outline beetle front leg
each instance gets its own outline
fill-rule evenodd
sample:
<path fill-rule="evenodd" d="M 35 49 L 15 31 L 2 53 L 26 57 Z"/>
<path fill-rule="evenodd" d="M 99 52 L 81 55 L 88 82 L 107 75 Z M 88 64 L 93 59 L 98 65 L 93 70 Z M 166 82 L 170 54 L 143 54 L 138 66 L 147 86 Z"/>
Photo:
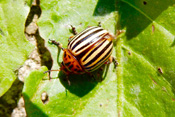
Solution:
<path fill-rule="evenodd" d="M 49 43 L 52 44 L 56 45 L 58 48 L 57 61 L 57 62 L 59 65 L 60 67 L 61 65 L 61 63 L 59 61 L 59 57 L 61 50 L 61 48 L 64 52 L 64 48 L 62 46 L 62 44 L 58 43 L 60 42 L 57 42 L 54 40 L 49 39 Z"/>

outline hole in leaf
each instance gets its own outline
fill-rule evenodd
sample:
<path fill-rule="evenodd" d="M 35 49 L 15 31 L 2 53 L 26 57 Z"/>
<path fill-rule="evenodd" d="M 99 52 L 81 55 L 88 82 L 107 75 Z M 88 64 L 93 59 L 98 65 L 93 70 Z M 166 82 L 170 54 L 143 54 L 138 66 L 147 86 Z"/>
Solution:
<path fill-rule="evenodd" d="M 143 4 L 146 5 L 148 3 L 145 1 L 143 1 Z"/>
<path fill-rule="evenodd" d="M 48 103 L 49 99 L 49 97 L 47 93 L 45 92 L 44 91 L 41 95 L 41 99 L 44 104 Z"/>

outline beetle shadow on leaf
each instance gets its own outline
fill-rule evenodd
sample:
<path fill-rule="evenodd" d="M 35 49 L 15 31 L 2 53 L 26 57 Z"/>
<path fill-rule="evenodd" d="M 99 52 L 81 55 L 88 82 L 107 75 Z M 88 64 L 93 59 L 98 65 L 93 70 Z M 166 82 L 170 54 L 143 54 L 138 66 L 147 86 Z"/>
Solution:
<path fill-rule="evenodd" d="M 164 11 L 170 6 L 172 6 L 175 2 L 171 0 L 167 0 L 166 3 L 163 1 L 148 1 L 146 0 L 142 2 L 126 1 L 120 1 L 118 5 L 117 6 L 118 11 L 119 15 L 119 19 L 117 25 L 117 29 L 122 29 L 126 28 L 126 33 L 127 39 L 131 39 L 135 37 L 139 34 L 152 23 L 156 20 L 156 18 L 160 16 L 160 14 Z M 146 1 L 146 5 L 145 3 Z M 155 6 L 156 4 L 156 8 Z"/>
<path fill-rule="evenodd" d="M 107 73 L 106 71 L 108 70 L 108 66 L 106 65 L 107 66 L 103 67 L 105 69 L 101 69 L 101 68 L 93 72 L 92 73 L 93 76 L 92 76 L 88 74 L 84 74 L 80 75 L 72 74 L 69 76 L 70 85 L 69 86 L 68 82 L 66 78 L 66 76 L 63 72 L 59 72 L 58 76 L 60 79 L 60 81 L 65 88 L 70 92 L 80 97 L 82 97 L 89 93 L 90 91 L 94 89 L 96 85 L 100 82 L 104 82 L 103 81 L 105 78 Z"/>
<path fill-rule="evenodd" d="M 102 16 L 106 14 L 108 14 L 114 11 L 115 11 L 115 0 L 98 0 L 98 2 L 94 11 L 93 15 L 96 16 Z"/>

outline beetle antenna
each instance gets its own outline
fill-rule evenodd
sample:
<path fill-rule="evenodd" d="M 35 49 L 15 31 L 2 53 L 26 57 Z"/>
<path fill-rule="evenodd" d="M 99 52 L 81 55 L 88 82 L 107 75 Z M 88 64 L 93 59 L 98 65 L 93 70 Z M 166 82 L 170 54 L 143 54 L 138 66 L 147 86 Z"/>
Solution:
<path fill-rule="evenodd" d="M 72 31 L 72 32 L 75 36 L 77 33 L 75 27 L 71 25 Z"/>
<path fill-rule="evenodd" d="M 63 48 L 61 43 L 60 45 L 60 43 L 55 41 L 56 40 L 49 39 L 49 43 L 53 44 L 57 46 L 63 50 L 65 49 Z"/>

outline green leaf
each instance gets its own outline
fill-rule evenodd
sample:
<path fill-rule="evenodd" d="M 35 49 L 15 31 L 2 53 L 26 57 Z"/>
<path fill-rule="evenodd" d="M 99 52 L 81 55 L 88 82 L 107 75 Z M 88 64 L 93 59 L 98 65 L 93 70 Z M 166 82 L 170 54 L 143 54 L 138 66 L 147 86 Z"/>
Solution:
<path fill-rule="evenodd" d="M 137 1 L 121 0 L 120 5 L 119 11 L 120 19 L 118 25 L 120 27 L 126 29 L 126 36 L 122 38 L 121 42 L 120 53 L 121 59 L 120 57 L 121 68 L 117 73 L 121 75 L 118 77 L 120 89 L 119 87 L 120 92 L 118 92 L 118 107 L 120 115 L 129 116 L 133 115 L 135 116 L 139 115 L 144 116 L 174 116 L 175 114 L 175 76 L 175 46 L 173 46 L 175 32 L 173 28 L 175 25 L 174 17 L 175 19 L 175 1 L 170 0 L 166 0 L 158 1 L 160 0 L 153 1 L 149 0 L 141 1 Z"/>
<path fill-rule="evenodd" d="M 15 71 L 22 65 L 27 58 L 32 49 L 32 48 L 31 44 L 27 41 L 24 35 L 24 28 L 25 20 L 29 12 L 29 7 L 27 4 L 25 0 L 20 0 L 16 1 L 10 0 L 11 1 L 3 0 L 4 1 L 0 1 L 0 58 L 1 56 L 0 63 L 0 88 L 1 86 L 0 92 L 0 96 L 2 96 L 11 86 L 16 77 Z"/>
<path fill-rule="evenodd" d="M 75 26 L 78 32 L 84 29 L 88 26 L 97 25 L 99 21 L 102 23 L 102 27 L 110 32 L 115 34 L 116 28 L 124 30 L 126 32 L 118 36 L 122 38 L 120 38 L 114 48 L 113 55 L 117 57 L 119 64 L 116 71 L 112 63 L 110 66 L 104 66 L 104 72 L 99 74 L 97 70 L 94 74 L 105 79 L 101 82 L 94 80 L 87 75 L 70 75 L 69 77 L 71 84 L 69 87 L 68 83 L 63 79 L 67 77 L 61 72 L 52 72 L 52 80 L 47 80 L 47 76 L 42 73 L 48 69 L 43 68 L 39 71 L 34 71 L 26 80 L 23 92 L 25 101 L 26 109 L 28 116 L 92 116 L 169 116 L 173 116 L 175 112 L 175 78 L 175 59 L 174 32 L 173 28 L 175 24 L 174 20 L 175 16 L 175 1 L 170 0 L 140 1 L 120 0 L 122 1 L 105 1 L 101 0 L 91 1 L 87 0 L 81 1 L 62 1 L 64 0 L 56 1 L 54 0 L 50 1 L 41 1 L 42 14 L 38 23 L 41 35 L 47 43 L 49 38 L 54 39 L 62 43 L 65 48 L 71 35 L 69 30 L 71 25 Z M 54 64 L 52 69 L 59 69 L 57 62 L 57 48 L 54 46 L 46 43 L 46 45 L 52 54 Z M 47 99 L 43 101 L 40 96 L 44 93 L 47 93 L 48 97 Z M 58 61 L 62 61 L 61 56 L 60 56 Z M 119 20 L 116 27 L 116 23 L 119 18 Z"/>

